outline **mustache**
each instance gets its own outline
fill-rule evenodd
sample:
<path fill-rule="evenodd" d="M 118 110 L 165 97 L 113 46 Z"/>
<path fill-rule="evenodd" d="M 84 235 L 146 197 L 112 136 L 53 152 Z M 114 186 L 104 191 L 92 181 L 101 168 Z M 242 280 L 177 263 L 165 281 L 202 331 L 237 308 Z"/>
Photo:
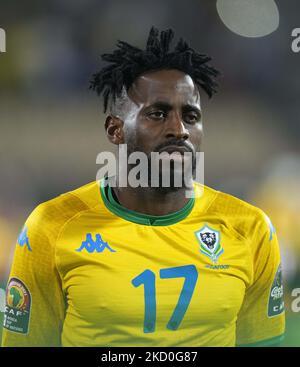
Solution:
<path fill-rule="evenodd" d="M 165 148 L 169 146 L 174 146 L 183 147 L 193 154 L 194 156 L 195 154 L 195 150 L 192 144 L 191 144 L 184 140 L 179 140 L 175 138 L 176 139 L 171 139 L 155 147 L 154 152 L 159 152 L 160 150 Z"/>

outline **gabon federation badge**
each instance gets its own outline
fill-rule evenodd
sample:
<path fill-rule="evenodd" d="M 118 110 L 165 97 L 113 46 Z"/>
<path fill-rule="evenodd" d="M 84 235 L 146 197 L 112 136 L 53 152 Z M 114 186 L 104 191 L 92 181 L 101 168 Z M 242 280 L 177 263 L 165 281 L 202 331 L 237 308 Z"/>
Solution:
<path fill-rule="evenodd" d="M 195 235 L 197 239 L 200 244 L 200 252 L 205 255 L 209 257 L 212 260 L 213 264 L 217 264 L 219 256 L 225 251 L 220 243 L 220 232 L 211 228 L 206 224 L 201 228 L 201 229 L 195 232 Z"/>

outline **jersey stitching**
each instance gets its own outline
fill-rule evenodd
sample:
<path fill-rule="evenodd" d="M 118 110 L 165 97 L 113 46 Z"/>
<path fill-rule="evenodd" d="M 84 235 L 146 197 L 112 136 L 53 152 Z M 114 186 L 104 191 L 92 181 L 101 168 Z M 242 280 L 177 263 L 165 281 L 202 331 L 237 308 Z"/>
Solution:
<path fill-rule="evenodd" d="M 55 241 L 54 242 L 54 263 L 63 284 L 63 280 L 61 272 L 59 268 L 57 252 L 57 243 L 62 233 L 65 229 L 68 224 L 74 219 L 89 211 L 92 211 L 98 204 L 98 202 L 95 206 L 91 207 L 89 207 L 86 209 L 81 210 L 78 214 L 78 212 L 65 221 L 59 231 Z M 76 195 L 70 194 L 70 195 L 74 196 L 80 200 Z M 86 205 L 88 204 L 84 203 L 82 200 L 80 201 Z"/>
<path fill-rule="evenodd" d="M 207 212 L 211 206 L 215 201 L 218 196 L 219 196 L 220 192 L 221 191 L 216 191 L 214 196 L 208 206 L 207 205 L 206 212 Z"/>
<path fill-rule="evenodd" d="M 251 243 L 252 241 L 245 237 L 241 234 L 235 230 L 233 226 L 230 226 L 229 231 L 231 231 L 236 235 L 237 235 L 242 239 L 245 241 L 248 255 L 249 262 L 251 269 L 251 278 L 248 287 L 245 288 L 245 292 L 253 283 L 254 279 L 254 270 L 253 257 L 251 249 Z M 215 201 L 218 195 L 223 194 L 223 192 L 219 191 L 218 190 L 215 196 L 207 209 L 208 210 Z"/>
<path fill-rule="evenodd" d="M 85 205 L 92 209 L 93 209 L 98 205 L 100 204 L 98 203 L 93 206 L 91 208 L 88 203 L 83 200 L 77 195 L 73 192 L 71 192 L 68 194 L 78 199 L 79 200 Z"/>

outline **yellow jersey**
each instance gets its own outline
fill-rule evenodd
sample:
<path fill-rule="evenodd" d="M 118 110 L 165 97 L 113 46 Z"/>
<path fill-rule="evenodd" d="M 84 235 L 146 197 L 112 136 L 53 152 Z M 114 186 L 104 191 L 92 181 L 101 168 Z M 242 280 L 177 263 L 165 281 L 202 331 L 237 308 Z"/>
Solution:
<path fill-rule="evenodd" d="M 194 191 L 203 190 L 203 195 L 190 199 L 180 211 L 162 216 L 150 216 L 126 209 L 118 203 L 111 189 L 104 179 L 89 184 L 39 205 L 28 218 L 17 241 L 12 268 L 7 286 L 2 346 L 155 346 L 159 347 L 261 345 L 267 345 L 281 341 L 284 332 L 285 322 L 279 248 L 275 231 L 266 215 L 259 209 L 228 194 L 194 183 Z"/>

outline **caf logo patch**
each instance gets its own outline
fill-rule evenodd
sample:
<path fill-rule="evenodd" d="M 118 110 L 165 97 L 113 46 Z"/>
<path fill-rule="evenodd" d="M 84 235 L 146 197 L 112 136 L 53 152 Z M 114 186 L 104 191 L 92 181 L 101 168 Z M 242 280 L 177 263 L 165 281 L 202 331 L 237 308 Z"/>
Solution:
<path fill-rule="evenodd" d="M 31 305 L 31 295 L 28 289 L 24 283 L 20 279 L 16 278 L 11 278 L 7 286 L 6 293 L 6 303 L 4 315 L 4 320 L 3 327 L 11 331 L 24 334 L 28 333 Z"/>

